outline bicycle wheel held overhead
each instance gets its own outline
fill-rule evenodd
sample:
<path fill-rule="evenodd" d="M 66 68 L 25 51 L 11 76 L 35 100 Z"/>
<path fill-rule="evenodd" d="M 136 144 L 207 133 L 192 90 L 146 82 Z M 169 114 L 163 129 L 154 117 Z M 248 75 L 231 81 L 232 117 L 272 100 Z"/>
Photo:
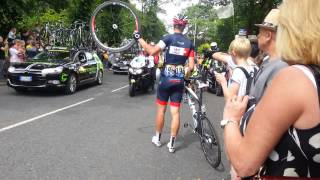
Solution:
<path fill-rule="evenodd" d="M 219 142 L 219 139 L 217 134 L 209 119 L 208 118 L 204 116 L 201 120 L 201 131 L 202 133 L 200 137 L 201 145 L 201 147 L 204 153 L 206 159 L 210 165 L 214 168 L 218 167 L 220 165 L 221 159 L 221 150 Z"/>
<path fill-rule="evenodd" d="M 93 39 L 98 46 L 103 49 L 107 51 L 115 52 L 119 52 L 124 51 L 130 48 L 136 41 L 132 38 L 133 31 L 139 31 L 140 27 L 138 17 L 134 11 L 130 4 L 115 0 L 110 0 L 112 1 L 107 1 L 98 6 L 94 11 L 91 17 L 90 25 L 90 29 Z"/>

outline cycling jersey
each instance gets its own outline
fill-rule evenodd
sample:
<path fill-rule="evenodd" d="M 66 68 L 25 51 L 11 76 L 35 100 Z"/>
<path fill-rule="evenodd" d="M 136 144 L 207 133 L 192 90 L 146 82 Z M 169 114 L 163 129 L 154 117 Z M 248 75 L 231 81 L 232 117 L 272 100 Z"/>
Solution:
<path fill-rule="evenodd" d="M 184 65 L 189 57 L 194 57 L 194 47 L 191 41 L 189 40 L 180 33 L 176 33 L 169 35 L 165 36 L 162 40 L 159 41 L 158 46 L 164 51 L 166 47 L 165 62 L 167 64 L 180 64 Z"/>
<path fill-rule="evenodd" d="M 163 68 L 161 73 L 159 85 L 157 93 L 157 103 L 165 106 L 170 98 L 170 106 L 179 106 L 182 99 L 183 90 L 184 86 L 184 66 L 189 57 L 194 57 L 194 47 L 191 41 L 189 40 L 180 33 L 175 33 L 170 35 L 165 36 L 162 40 L 159 41 L 158 45 L 161 49 L 166 51 L 165 56 L 164 68 Z"/>

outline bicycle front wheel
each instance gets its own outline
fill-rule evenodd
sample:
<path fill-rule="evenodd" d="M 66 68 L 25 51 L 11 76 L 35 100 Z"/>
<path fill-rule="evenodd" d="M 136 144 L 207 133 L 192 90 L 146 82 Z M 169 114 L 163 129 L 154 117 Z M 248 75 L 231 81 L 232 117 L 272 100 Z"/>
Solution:
<path fill-rule="evenodd" d="M 91 17 L 90 25 L 90 29 L 93 39 L 98 46 L 103 49 L 107 51 L 115 52 L 119 52 L 124 51 L 130 48 L 135 42 L 132 36 L 134 31 L 139 31 L 140 27 L 138 17 L 134 11 L 130 4 L 126 3 L 116 0 L 110 0 L 112 1 L 107 1 L 98 6 L 94 11 Z"/>
<path fill-rule="evenodd" d="M 218 167 L 220 165 L 221 159 L 221 148 L 219 143 L 219 139 L 217 134 L 209 119 L 207 117 L 203 116 L 201 119 L 201 133 L 200 137 L 201 147 L 204 153 L 206 159 L 210 165 L 214 168 Z"/>

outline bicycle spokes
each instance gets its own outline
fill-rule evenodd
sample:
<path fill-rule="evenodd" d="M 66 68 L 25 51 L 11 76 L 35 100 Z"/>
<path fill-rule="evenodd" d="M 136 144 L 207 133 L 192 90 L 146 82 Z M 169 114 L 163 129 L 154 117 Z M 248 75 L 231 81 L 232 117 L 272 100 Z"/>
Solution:
<path fill-rule="evenodd" d="M 139 24 L 137 16 L 129 4 L 123 2 L 117 1 L 107 1 L 97 7 L 93 13 L 91 19 L 91 27 L 90 27 L 93 39 L 100 47 L 106 50 L 117 52 L 123 51 L 130 48 L 136 41 L 132 38 L 133 31 L 139 30 Z"/>

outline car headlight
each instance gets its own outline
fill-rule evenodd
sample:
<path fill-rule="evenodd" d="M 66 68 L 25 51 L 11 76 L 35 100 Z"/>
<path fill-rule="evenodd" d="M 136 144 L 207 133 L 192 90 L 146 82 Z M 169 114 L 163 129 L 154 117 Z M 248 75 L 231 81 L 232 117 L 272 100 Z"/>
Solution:
<path fill-rule="evenodd" d="M 42 71 L 42 75 L 53 74 L 58 74 L 62 72 L 63 71 L 63 67 L 59 66 L 61 67 L 51 68 L 43 69 Z"/>
<path fill-rule="evenodd" d="M 15 67 L 11 66 L 8 68 L 8 72 L 12 73 L 13 72 L 15 71 Z"/>

